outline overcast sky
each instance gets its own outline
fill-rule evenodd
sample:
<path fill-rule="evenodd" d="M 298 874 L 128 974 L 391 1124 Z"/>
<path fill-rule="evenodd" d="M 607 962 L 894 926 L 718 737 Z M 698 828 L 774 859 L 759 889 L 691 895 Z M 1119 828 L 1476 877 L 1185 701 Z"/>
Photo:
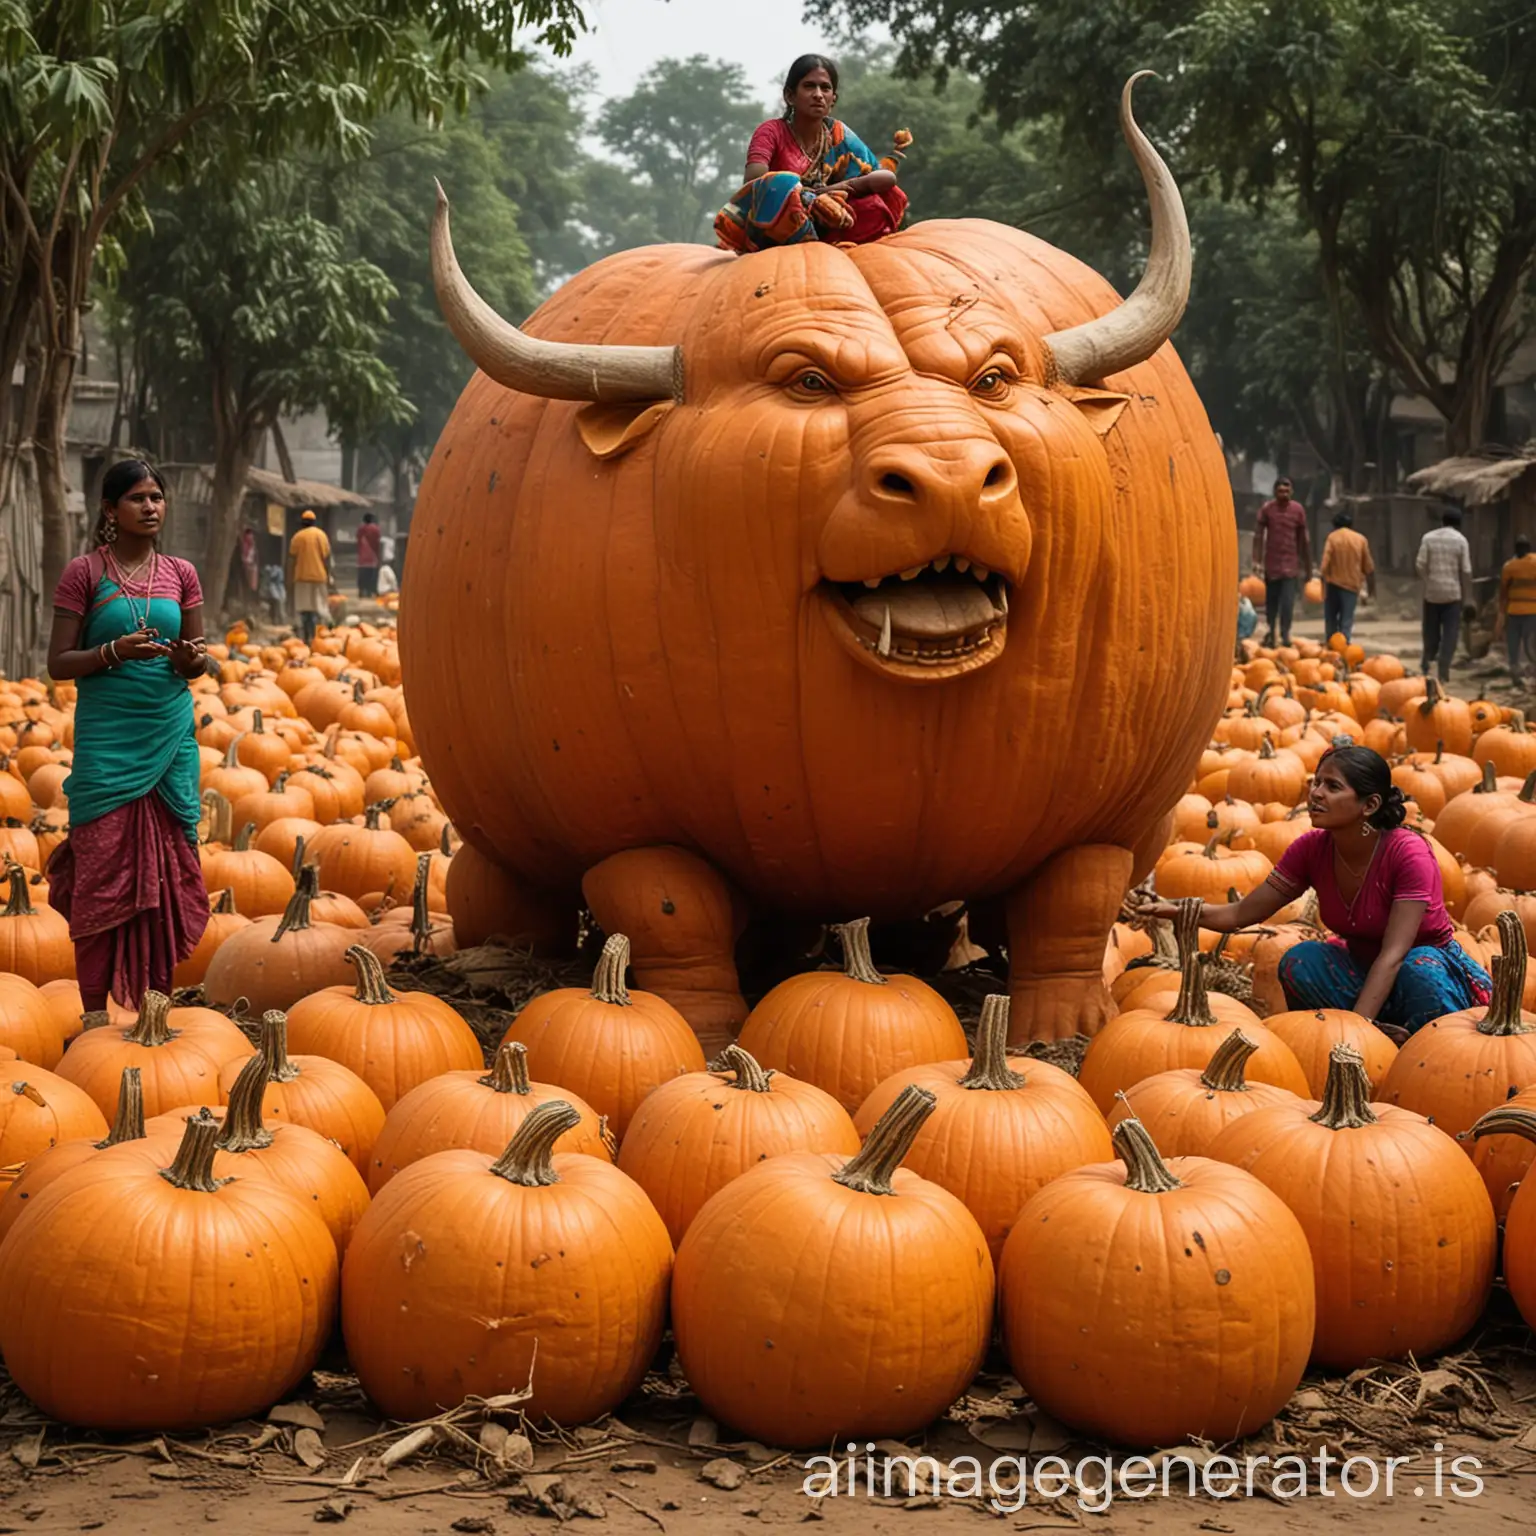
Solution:
<path fill-rule="evenodd" d="M 697 52 L 740 64 L 765 101 L 771 101 L 789 63 L 802 52 L 833 51 L 831 34 L 822 26 L 803 20 L 804 0 L 584 0 L 583 9 L 592 28 L 576 45 L 571 61 L 595 67 L 603 96 L 621 95 L 633 88 L 647 68 L 664 57 L 685 57 Z"/>

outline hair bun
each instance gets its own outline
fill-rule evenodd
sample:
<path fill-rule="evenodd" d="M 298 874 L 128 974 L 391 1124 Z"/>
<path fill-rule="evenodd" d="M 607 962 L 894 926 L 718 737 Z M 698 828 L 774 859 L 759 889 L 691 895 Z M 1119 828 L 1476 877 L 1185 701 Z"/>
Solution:
<path fill-rule="evenodd" d="M 1407 804 L 1405 795 L 1401 787 L 1394 783 L 1386 790 L 1381 808 L 1370 819 L 1372 824 L 1381 830 L 1390 830 L 1401 826 L 1407 818 Z"/>

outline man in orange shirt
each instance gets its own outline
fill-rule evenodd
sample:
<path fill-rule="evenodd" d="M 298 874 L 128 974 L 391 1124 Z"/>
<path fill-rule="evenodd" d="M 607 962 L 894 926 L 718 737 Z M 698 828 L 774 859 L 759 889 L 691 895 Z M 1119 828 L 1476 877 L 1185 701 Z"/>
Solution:
<path fill-rule="evenodd" d="M 1529 538 L 1521 536 L 1514 540 L 1515 557 L 1504 564 L 1501 575 L 1495 638 L 1502 633 L 1507 645 L 1508 664 L 1511 677 L 1518 681 L 1525 675 L 1529 681 L 1529 667 L 1536 659 L 1536 559 Z"/>
<path fill-rule="evenodd" d="M 301 517 L 302 526 L 290 540 L 287 558 L 287 584 L 299 616 L 302 636 L 307 645 L 313 641 L 316 629 L 326 611 L 328 594 L 333 584 L 331 565 L 331 546 L 325 531 L 318 527 L 315 512 L 306 508 Z"/>
<path fill-rule="evenodd" d="M 1319 573 L 1324 584 L 1324 617 L 1325 639 L 1341 632 L 1347 641 L 1351 640 L 1355 609 L 1362 586 L 1375 598 L 1374 566 L 1368 540 L 1352 528 L 1352 513 L 1342 508 L 1332 517 L 1333 529 L 1325 543 Z"/>

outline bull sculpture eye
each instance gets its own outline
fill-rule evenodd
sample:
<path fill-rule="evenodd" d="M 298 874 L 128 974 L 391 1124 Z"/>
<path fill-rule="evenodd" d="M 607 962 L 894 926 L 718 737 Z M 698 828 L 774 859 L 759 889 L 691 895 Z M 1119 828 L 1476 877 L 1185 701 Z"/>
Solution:
<path fill-rule="evenodd" d="M 836 387 L 825 374 L 813 369 L 808 369 L 797 375 L 793 381 L 793 387 L 800 392 L 810 395 L 827 395 L 836 393 Z"/>
<path fill-rule="evenodd" d="M 974 380 L 969 389 L 974 394 L 995 400 L 1006 397 L 1013 380 L 1009 374 L 999 367 L 990 367 Z"/>

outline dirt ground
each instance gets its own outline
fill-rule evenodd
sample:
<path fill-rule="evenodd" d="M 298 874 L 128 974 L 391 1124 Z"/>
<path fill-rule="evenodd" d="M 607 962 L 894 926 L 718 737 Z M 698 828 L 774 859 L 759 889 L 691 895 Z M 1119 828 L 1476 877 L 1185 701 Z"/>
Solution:
<path fill-rule="evenodd" d="M 562 1525 L 600 1520 L 615 1533 L 744 1536 L 763 1526 L 809 1523 L 854 1536 L 913 1526 L 935 1532 L 976 1529 L 978 1519 L 1014 1531 L 1302 1532 L 1325 1520 L 1345 1520 L 1361 1536 L 1410 1520 L 1472 1534 L 1531 1523 L 1536 1507 L 1536 1359 L 1529 1336 L 1500 1296 L 1480 1334 L 1458 1351 L 1422 1368 L 1383 1365 L 1343 1380 L 1312 1377 L 1263 1434 L 1226 1450 L 1235 1456 L 1326 1458 L 1328 1495 L 1310 1475 L 1308 1497 L 1287 1497 L 1261 1465 L 1248 1496 L 1241 1474 L 1212 1483 L 1218 1491 L 1236 1484 L 1235 1497 L 1189 1496 L 1189 1465 L 1174 1468 L 1167 1497 L 1153 1469 L 1151 1497 L 1102 1500 L 1100 1447 L 1076 1440 L 1034 1411 L 1013 1379 L 990 1372 L 922 1442 L 881 1442 L 873 1457 L 875 1496 L 858 1472 L 858 1492 L 815 1498 L 804 1492 L 805 1457 L 727 1438 L 676 1379 L 660 1371 L 615 1416 L 571 1434 L 537 1433 L 521 1422 L 515 1406 L 467 1406 L 424 1426 L 383 1426 L 344 1371 L 320 1371 L 266 1421 L 237 1424 L 213 1434 L 133 1440 L 80 1433 L 43 1421 L 8 1384 L 0 1389 L 0 1533 L 101 1531 L 123 1536 L 177 1536 L 218 1524 L 250 1536 L 278 1536 L 330 1522 L 379 1533 L 547 1533 Z M 898 1473 L 890 1499 L 881 1490 L 885 1455 L 920 1451 L 944 1464 L 938 1498 L 928 1485 L 909 1497 Z M 1396 1458 L 1393 1496 L 1351 1497 L 1340 1489 L 1340 1463 L 1348 1457 Z M 1012 1487 L 1017 1459 L 1061 1456 L 1059 1473 L 1041 1466 L 1021 1508 Z M 1005 1509 L 989 1508 L 994 1492 L 963 1485 L 967 1457 L 985 1469 L 1005 1457 L 995 1476 Z M 1355 1462 L 1350 1486 L 1364 1490 L 1373 1474 Z M 1185 1446 L 1179 1452 L 1198 1467 L 1211 1449 Z M 1058 1479 L 1075 1471 L 1081 1483 L 1063 1488 Z"/>

